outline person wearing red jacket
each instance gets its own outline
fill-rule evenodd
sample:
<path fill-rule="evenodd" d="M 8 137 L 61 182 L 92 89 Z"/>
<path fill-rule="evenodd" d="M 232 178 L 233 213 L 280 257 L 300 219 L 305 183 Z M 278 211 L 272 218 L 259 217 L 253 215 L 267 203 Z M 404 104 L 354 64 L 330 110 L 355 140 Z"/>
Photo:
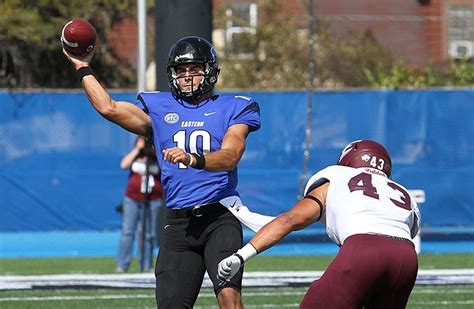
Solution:
<path fill-rule="evenodd" d="M 142 136 L 136 138 L 135 147 L 126 155 L 123 158 L 120 165 L 122 169 L 130 169 L 130 173 L 122 205 L 122 227 L 119 245 L 119 250 L 116 259 L 116 272 L 126 272 L 129 268 L 132 258 L 135 235 L 139 226 L 146 228 L 142 232 L 143 237 L 139 248 L 140 270 L 147 272 L 153 270 L 153 246 L 156 240 L 156 234 L 159 211 L 163 204 L 163 193 L 160 181 L 160 170 L 154 149 Z"/>

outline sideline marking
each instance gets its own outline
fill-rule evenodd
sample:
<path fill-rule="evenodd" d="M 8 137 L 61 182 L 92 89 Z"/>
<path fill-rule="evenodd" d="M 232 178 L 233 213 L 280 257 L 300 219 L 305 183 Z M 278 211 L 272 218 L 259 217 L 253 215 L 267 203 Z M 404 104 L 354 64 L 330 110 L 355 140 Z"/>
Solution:
<path fill-rule="evenodd" d="M 421 305 L 425 306 L 438 305 L 452 305 L 454 304 L 459 305 L 463 305 L 474 304 L 474 300 L 468 300 L 464 301 L 421 301 L 408 303 L 411 305 Z"/>
<path fill-rule="evenodd" d="M 68 274 L 52 275 L 30 276 L 0 276 L 0 290 L 16 290 L 40 288 L 86 288 L 90 287 L 103 288 L 155 288 L 155 279 L 154 274 L 146 273 L 140 274 Z M 244 273 L 243 282 L 243 287 L 306 287 L 323 274 L 323 271 L 279 271 L 275 272 L 248 272 Z M 419 270 L 416 285 L 460 285 L 465 284 L 474 285 L 474 269 L 441 269 L 439 270 Z M 212 283 L 206 273 L 202 287 L 212 287 Z"/>

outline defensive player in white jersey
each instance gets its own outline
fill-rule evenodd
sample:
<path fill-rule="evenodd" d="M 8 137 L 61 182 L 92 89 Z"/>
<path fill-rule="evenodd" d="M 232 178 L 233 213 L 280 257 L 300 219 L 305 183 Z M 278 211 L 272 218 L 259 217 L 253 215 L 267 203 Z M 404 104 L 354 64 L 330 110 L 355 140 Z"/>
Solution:
<path fill-rule="evenodd" d="M 391 172 L 391 158 L 386 149 L 379 143 L 368 140 L 359 140 L 351 143 L 344 148 L 336 166 L 330 166 L 313 175 L 308 182 L 305 189 L 305 197 L 298 202 L 292 208 L 264 226 L 245 246 L 232 255 L 221 261 L 218 266 L 218 277 L 222 280 L 229 280 L 247 260 L 275 244 L 292 231 L 299 230 L 320 219 L 325 222 L 328 236 L 341 247 L 339 252 L 320 279 L 313 282 L 303 299 L 299 308 L 404 308 L 416 280 L 418 265 L 417 257 L 412 239 L 419 231 L 420 217 L 418 207 L 406 188 L 389 179 Z"/>

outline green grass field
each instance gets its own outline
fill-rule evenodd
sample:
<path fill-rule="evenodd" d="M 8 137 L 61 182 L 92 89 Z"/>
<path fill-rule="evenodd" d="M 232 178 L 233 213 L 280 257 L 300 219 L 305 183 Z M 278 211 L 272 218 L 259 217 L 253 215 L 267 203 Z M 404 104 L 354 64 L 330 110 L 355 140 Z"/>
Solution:
<path fill-rule="evenodd" d="M 37 309 L 62 308 L 155 308 L 154 289 L 34 289 L 32 290 L 14 290 L 0 291 L 0 308 L 33 308 Z M 114 272 L 114 258 L 62 258 L 60 259 L 0 259 L 0 275 L 30 275 L 88 273 L 109 274 Z M 451 285 L 449 286 L 416 286 L 410 298 L 408 308 L 474 308 L 474 285 Z M 306 288 L 244 288 L 243 295 L 244 303 L 246 308 L 297 308 L 299 303 L 305 292 Z M 333 256 L 293 257 L 259 256 L 249 262 L 245 271 L 268 271 L 285 270 L 289 271 L 312 270 L 324 270 L 331 260 Z M 474 256 L 469 254 L 447 254 L 443 255 L 427 254 L 420 254 L 420 269 L 455 269 L 474 268 Z M 217 308 L 214 294 L 211 289 L 203 288 L 196 304 L 195 308 Z M 132 268 L 130 272 L 137 272 L 137 268 Z"/>
<path fill-rule="evenodd" d="M 150 289 L 118 290 L 106 289 L 82 290 L 63 289 L 57 290 L 9 291 L 0 293 L 0 307 L 6 309 L 29 309 L 92 308 L 156 308 L 154 297 L 154 291 Z M 409 301 L 408 308 L 474 308 L 474 288 L 470 286 L 438 286 L 428 287 L 415 287 Z M 305 288 L 246 288 L 243 294 L 243 300 L 246 308 L 298 308 L 299 303 L 305 292 Z M 194 308 L 217 308 L 214 294 L 211 289 L 203 289 Z"/>

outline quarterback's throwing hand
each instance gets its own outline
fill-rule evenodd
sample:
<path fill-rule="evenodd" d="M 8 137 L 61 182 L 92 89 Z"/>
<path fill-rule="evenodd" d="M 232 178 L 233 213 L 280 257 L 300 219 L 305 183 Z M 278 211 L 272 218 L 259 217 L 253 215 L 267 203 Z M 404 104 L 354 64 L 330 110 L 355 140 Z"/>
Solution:
<path fill-rule="evenodd" d="M 217 275 L 219 279 L 225 281 L 229 281 L 239 270 L 242 264 L 242 258 L 235 254 L 232 255 L 222 260 L 218 265 L 218 270 Z"/>

